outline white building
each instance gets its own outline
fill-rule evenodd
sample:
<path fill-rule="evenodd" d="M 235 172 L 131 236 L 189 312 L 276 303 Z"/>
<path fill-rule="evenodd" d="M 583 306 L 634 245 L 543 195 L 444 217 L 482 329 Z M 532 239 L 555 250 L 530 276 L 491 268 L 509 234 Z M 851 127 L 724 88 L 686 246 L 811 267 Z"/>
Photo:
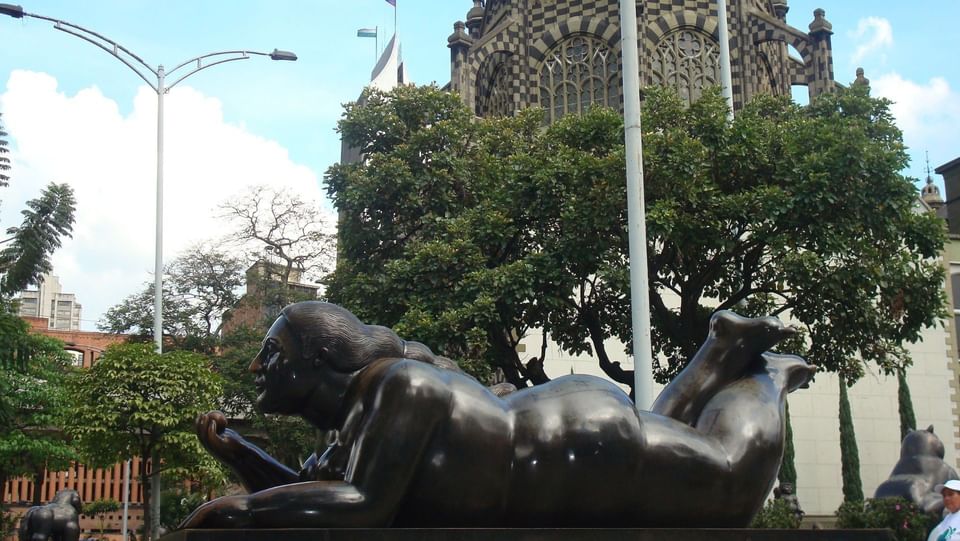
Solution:
<path fill-rule="evenodd" d="M 80 330 L 81 311 L 82 307 L 73 293 L 63 293 L 61 285 L 57 276 L 45 274 L 36 290 L 26 290 L 21 292 L 19 297 L 20 305 L 18 315 L 22 317 L 35 317 L 48 318 L 49 329 L 64 330 Z"/>

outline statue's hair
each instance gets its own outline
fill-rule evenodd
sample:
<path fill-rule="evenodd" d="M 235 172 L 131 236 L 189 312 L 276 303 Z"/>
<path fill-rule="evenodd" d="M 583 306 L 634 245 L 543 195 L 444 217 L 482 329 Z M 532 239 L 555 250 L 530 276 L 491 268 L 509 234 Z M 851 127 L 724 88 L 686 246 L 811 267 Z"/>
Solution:
<path fill-rule="evenodd" d="M 281 317 L 285 318 L 301 341 L 302 354 L 308 359 L 320 359 L 339 372 L 353 372 L 379 359 L 395 357 L 412 359 L 459 372 L 459 368 L 454 361 L 434 354 L 427 346 L 417 342 L 406 342 L 390 329 L 381 326 L 364 324 L 353 314 L 340 306 L 320 301 L 307 301 L 289 305 L 282 310 Z"/>

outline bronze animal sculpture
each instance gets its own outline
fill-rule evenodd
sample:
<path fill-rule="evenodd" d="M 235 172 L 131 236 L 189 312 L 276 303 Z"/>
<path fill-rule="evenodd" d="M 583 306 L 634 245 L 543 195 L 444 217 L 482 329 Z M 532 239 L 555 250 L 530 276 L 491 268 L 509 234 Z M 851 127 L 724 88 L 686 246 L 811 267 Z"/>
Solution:
<path fill-rule="evenodd" d="M 913 502 L 924 511 L 939 515 L 943 510 L 943 497 L 935 487 L 949 480 L 958 478 L 957 472 L 943 460 L 945 451 L 942 441 L 935 435 L 932 424 L 927 429 L 910 431 L 902 441 L 900 457 L 893 469 L 889 478 L 878 486 L 875 492 L 874 498 L 901 497 Z"/>
<path fill-rule="evenodd" d="M 77 491 L 70 489 L 65 489 L 57 492 L 52 501 L 44 505 L 29 508 L 21 519 L 18 536 L 19 541 L 46 541 L 50 538 L 54 541 L 78 541 L 80 533 L 79 518 L 82 508 L 81 500 Z"/>
<path fill-rule="evenodd" d="M 775 499 L 782 500 L 798 521 L 802 520 L 806 513 L 801 509 L 798 498 L 795 493 L 795 488 L 792 482 L 782 482 L 778 487 L 774 489 L 774 493 Z"/>
<path fill-rule="evenodd" d="M 659 402 L 664 412 L 683 412 L 681 420 L 653 412 L 637 412 L 625 393 L 608 381 L 588 376 L 569 376 L 499 397 L 468 376 L 431 363 L 403 358 L 392 352 L 383 355 L 367 344 L 368 336 L 390 331 L 364 325 L 345 309 L 318 301 L 288 305 L 266 335 L 262 349 L 252 363 L 261 411 L 300 415 L 320 429 L 339 430 L 339 440 L 314 462 L 303 478 L 227 428 L 222 413 L 205 414 L 198 422 L 198 436 L 210 452 L 236 472 L 252 494 L 218 498 L 198 508 L 181 526 L 185 528 L 435 527 L 746 526 L 763 503 L 774 482 L 783 451 L 785 396 L 811 379 L 816 369 L 798 357 L 771 353 L 766 350 L 794 331 L 773 318 L 747 319 L 725 311 L 713 315 L 709 337 L 687 369 L 696 372 L 667 385 Z M 683 402 L 699 385 L 706 393 L 691 410 Z"/>

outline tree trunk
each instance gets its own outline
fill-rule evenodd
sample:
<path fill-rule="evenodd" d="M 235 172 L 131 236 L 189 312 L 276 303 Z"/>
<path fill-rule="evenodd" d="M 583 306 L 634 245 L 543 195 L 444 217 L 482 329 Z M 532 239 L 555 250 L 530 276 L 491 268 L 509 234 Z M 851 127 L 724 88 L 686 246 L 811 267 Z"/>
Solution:
<path fill-rule="evenodd" d="M 45 468 L 41 467 L 34 471 L 34 481 L 33 500 L 32 505 L 37 506 L 42 505 L 42 486 L 45 475 Z"/>
<path fill-rule="evenodd" d="M 847 393 L 847 386 L 844 378 L 839 376 L 839 421 L 842 479 L 844 502 L 860 501 L 864 499 L 860 474 L 859 452 L 855 436 L 852 414 Z"/>
<path fill-rule="evenodd" d="M 584 311 L 583 316 L 583 320 L 588 330 L 589 335 L 599 362 L 599 366 L 605 374 L 616 382 L 621 384 L 628 385 L 630 390 L 629 395 L 632 400 L 635 396 L 635 372 L 623 370 L 620 363 L 611 361 L 605 349 L 604 338 L 599 318 L 595 312 L 591 311 Z"/>
<path fill-rule="evenodd" d="M 155 449 L 151 455 L 150 503 L 150 514 L 151 518 L 150 525 L 150 539 L 153 541 L 159 538 L 160 500 L 161 484 L 160 461 L 160 455 Z"/>
<path fill-rule="evenodd" d="M 898 380 L 898 409 L 900 421 L 900 433 L 901 441 L 911 431 L 917 428 L 917 424 L 915 414 L 913 409 L 911 396 L 905 373 L 905 369 L 901 368 L 897 372 Z"/>
<path fill-rule="evenodd" d="M 0 492 L 2 492 L 8 477 L 7 473 L 0 469 Z M 6 511 L 6 506 L 4 502 L 4 498 L 2 497 L 2 493 L 0 493 L 0 519 L 2 519 Z"/>
<path fill-rule="evenodd" d="M 145 459 L 146 453 L 141 453 L 141 459 L 139 467 L 143 506 L 143 525 L 141 529 L 141 538 L 147 541 L 149 541 L 151 529 L 149 526 L 152 520 L 152 506 L 150 486 L 152 482 L 152 478 L 148 474 L 148 460 Z"/>

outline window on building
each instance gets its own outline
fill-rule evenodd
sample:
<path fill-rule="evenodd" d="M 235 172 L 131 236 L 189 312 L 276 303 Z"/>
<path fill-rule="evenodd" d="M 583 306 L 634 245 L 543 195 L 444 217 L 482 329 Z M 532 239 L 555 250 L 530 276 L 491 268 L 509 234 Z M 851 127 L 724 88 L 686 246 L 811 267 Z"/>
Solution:
<path fill-rule="evenodd" d="M 673 87 L 682 99 L 688 103 L 697 100 L 705 87 L 720 84 L 719 45 L 709 35 L 697 30 L 683 28 L 666 35 L 658 44 L 650 60 L 650 81 L 653 85 Z"/>
<path fill-rule="evenodd" d="M 514 112 L 513 96 L 510 87 L 509 69 L 507 60 L 498 62 L 490 62 L 480 72 L 478 79 L 477 106 L 476 115 L 483 117 L 503 117 L 512 116 Z"/>
<path fill-rule="evenodd" d="M 72 365 L 78 367 L 82 367 L 83 365 L 84 356 L 83 352 L 74 350 L 66 350 L 66 352 L 71 358 Z"/>
<path fill-rule="evenodd" d="M 546 58 L 539 68 L 540 104 L 545 110 L 547 123 L 552 123 L 565 114 L 574 113 L 581 113 L 593 104 L 605 105 L 619 110 L 621 106 L 620 93 L 621 78 L 619 57 L 602 40 L 588 35 L 574 35 L 560 42 L 548 52 Z"/>

